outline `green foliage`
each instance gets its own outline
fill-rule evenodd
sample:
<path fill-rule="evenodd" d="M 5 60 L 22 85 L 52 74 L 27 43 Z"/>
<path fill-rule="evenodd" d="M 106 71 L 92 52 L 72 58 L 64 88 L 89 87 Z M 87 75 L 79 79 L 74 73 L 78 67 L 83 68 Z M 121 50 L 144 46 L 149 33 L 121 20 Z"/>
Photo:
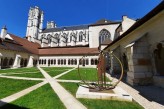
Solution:
<path fill-rule="evenodd" d="M 15 107 L 16 106 L 23 109 L 23 108 L 30 109 L 66 109 L 65 107 L 58 97 L 52 89 L 49 84 L 47 84 L 43 86 L 22 97 L 15 101 L 10 104 L 8 104 L 2 107 L 4 109 L 14 109 Z"/>

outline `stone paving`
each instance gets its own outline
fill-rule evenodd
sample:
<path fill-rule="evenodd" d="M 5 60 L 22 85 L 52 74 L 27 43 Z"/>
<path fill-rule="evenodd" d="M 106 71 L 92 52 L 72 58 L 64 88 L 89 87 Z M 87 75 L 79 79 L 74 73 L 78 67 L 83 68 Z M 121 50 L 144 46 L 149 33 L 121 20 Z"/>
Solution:
<path fill-rule="evenodd" d="M 139 91 L 128 85 L 123 82 L 121 82 L 117 85 L 120 86 L 122 88 L 131 95 L 136 102 L 137 102 L 146 109 L 164 109 L 164 106 L 156 102 L 152 101 L 149 100 L 142 96 Z M 108 76 L 106 77 L 111 78 L 109 74 L 106 75 Z M 114 77 L 114 81 L 117 81 L 116 77 L 115 79 Z M 148 90 L 146 91 L 150 91 L 152 90 Z"/>

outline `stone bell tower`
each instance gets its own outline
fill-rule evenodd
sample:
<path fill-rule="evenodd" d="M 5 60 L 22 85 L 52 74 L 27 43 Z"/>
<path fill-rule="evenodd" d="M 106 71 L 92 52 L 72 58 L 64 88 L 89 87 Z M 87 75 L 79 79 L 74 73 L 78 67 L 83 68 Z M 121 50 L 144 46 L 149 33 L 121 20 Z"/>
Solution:
<path fill-rule="evenodd" d="M 28 20 L 27 27 L 26 36 L 29 41 L 36 42 L 34 41 L 38 39 L 38 37 L 39 33 L 42 32 L 43 26 L 43 15 L 44 17 L 43 11 L 40 10 L 39 7 L 36 6 L 33 8 L 30 7 L 29 13 L 28 16 Z"/>

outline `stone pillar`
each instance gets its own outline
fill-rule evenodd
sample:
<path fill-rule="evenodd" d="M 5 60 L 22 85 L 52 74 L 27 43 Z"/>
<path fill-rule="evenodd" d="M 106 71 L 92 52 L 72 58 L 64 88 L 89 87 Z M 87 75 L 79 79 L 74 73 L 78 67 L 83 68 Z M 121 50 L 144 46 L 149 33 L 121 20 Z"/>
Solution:
<path fill-rule="evenodd" d="M 79 65 L 79 58 L 75 59 L 77 60 L 77 65 Z"/>
<path fill-rule="evenodd" d="M 17 54 L 14 61 L 13 68 L 17 68 L 21 66 L 20 65 L 21 56 Z"/>
<path fill-rule="evenodd" d="M 31 56 L 30 55 L 27 67 L 33 67 L 33 58 L 35 57 Z"/>
<path fill-rule="evenodd" d="M 66 60 L 66 66 L 68 66 L 68 57 Z"/>
<path fill-rule="evenodd" d="M 127 82 L 132 85 L 146 85 L 151 83 L 152 82 L 151 63 L 150 58 L 150 54 L 148 50 L 148 43 L 147 43 L 145 38 L 143 37 L 144 38 L 140 39 L 130 46 L 129 45 L 126 49 L 127 53 L 128 63 L 129 71 L 127 73 Z"/>

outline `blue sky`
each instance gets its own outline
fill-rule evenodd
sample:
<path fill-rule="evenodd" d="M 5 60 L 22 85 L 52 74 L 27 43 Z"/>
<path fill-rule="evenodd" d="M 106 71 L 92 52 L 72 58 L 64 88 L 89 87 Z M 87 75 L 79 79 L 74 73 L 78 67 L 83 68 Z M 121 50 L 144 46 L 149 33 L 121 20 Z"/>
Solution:
<path fill-rule="evenodd" d="M 111 20 L 121 20 L 122 16 L 122 15 L 126 15 L 131 18 L 135 19 L 143 17 L 144 15 L 150 11 L 162 1 L 163 0 L 0 0 L 1 1 L 0 8 L 0 28 L 2 28 L 4 24 L 5 25 L 7 26 L 8 32 L 23 37 L 25 36 L 27 23 L 28 16 L 28 12 L 30 7 L 39 6 L 42 11 L 43 9 L 44 13 L 44 27 L 46 27 L 46 22 L 52 20 L 56 22 L 58 27 L 63 26 L 77 25 L 84 24 L 88 24 L 93 23 L 100 19 L 105 18 Z"/>

